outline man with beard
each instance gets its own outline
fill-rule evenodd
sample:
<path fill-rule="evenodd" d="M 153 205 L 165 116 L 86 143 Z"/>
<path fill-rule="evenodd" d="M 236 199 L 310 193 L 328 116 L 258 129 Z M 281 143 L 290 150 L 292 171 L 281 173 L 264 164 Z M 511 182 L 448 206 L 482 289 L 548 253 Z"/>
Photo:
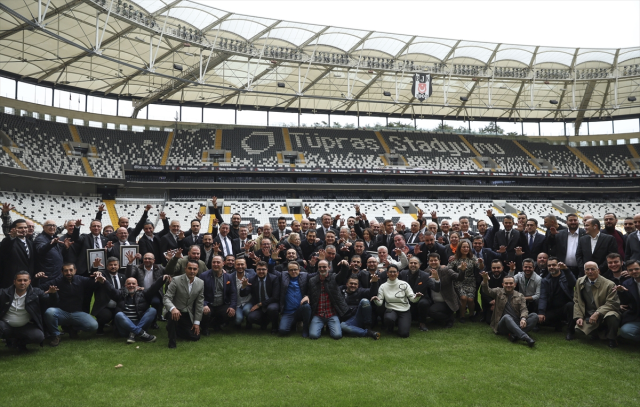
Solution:
<path fill-rule="evenodd" d="M 143 255 L 150 252 L 154 255 L 154 259 L 161 263 L 163 258 L 164 258 L 160 242 L 162 238 L 170 232 L 170 227 L 164 211 L 159 214 L 163 224 L 163 231 L 156 233 L 154 233 L 155 226 L 153 222 L 148 221 L 144 223 L 143 230 L 144 234 L 138 241 L 140 255 Z"/>
<path fill-rule="evenodd" d="M 544 278 L 546 277 L 548 273 L 547 264 L 549 256 L 545 253 L 543 252 L 538 255 L 536 259 L 536 266 L 534 270 L 537 274 Z"/>
<path fill-rule="evenodd" d="M 492 261 L 491 266 L 491 270 L 488 274 L 488 285 L 490 289 L 502 287 L 503 279 L 508 274 L 504 272 L 503 262 L 497 259 Z M 493 312 L 495 305 L 495 300 L 486 296 L 481 296 L 482 300 L 482 314 L 483 312 L 482 320 L 488 324 L 491 323 Z"/>
<path fill-rule="evenodd" d="M 90 315 L 82 311 L 84 299 L 85 295 L 90 295 L 94 291 L 96 280 L 101 274 L 97 273 L 95 278 L 77 276 L 75 265 L 71 263 L 63 264 L 62 276 L 47 282 L 40 286 L 41 290 L 48 291 L 50 286 L 58 287 L 58 307 L 52 307 L 47 309 L 44 315 L 44 321 L 45 331 L 51 339 L 50 346 L 54 347 L 59 345 L 60 339 L 60 332 L 57 326 L 70 326 L 70 338 L 77 338 L 77 331 L 93 332 L 98 329 L 98 322 Z M 48 278 L 45 274 L 40 272 L 34 278 Z"/>
<path fill-rule="evenodd" d="M 617 220 L 618 222 L 616 215 L 613 213 L 608 213 L 604 215 L 604 229 L 601 230 L 601 233 L 613 236 L 616 241 L 617 247 L 617 253 L 621 255 L 624 260 L 625 257 L 625 248 L 626 244 L 627 236 L 616 230 Z"/>
<path fill-rule="evenodd" d="M 371 255 L 366 252 L 365 249 L 365 245 L 363 240 L 359 239 L 357 239 L 351 247 L 351 251 L 349 257 L 353 257 L 355 255 L 359 256 L 361 259 L 362 264 L 365 265 L 367 260 Z"/>
<path fill-rule="evenodd" d="M 567 340 L 573 339 L 575 328 L 575 321 L 573 317 L 573 306 L 574 308 L 573 296 L 576 280 L 572 272 L 562 263 L 560 263 L 556 257 L 549 257 L 547 265 L 549 274 L 542 280 L 538 313 L 539 322 L 546 325 L 553 326 L 558 333 L 562 330 L 562 321 L 564 320 L 568 322 Z"/>
<path fill-rule="evenodd" d="M 640 260 L 640 214 L 636 214 L 633 218 L 634 228 L 635 226 L 636 230 L 628 233 L 627 238 L 627 244 L 625 248 L 625 260 Z"/>
<path fill-rule="evenodd" d="M 636 228 L 634 224 L 634 218 L 630 217 L 626 217 L 623 223 L 623 226 L 625 233 L 627 236 L 635 232 L 636 232 Z"/>
<path fill-rule="evenodd" d="M 202 237 L 202 243 L 200 253 L 200 258 L 205 264 L 208 268 L 210 266 L 212 257 L 216 255 L 214 247 L 214 241 L 213 237 L 211 233 L 205 233 Z"/>
<path fill-rule="evenodd" d="M 424 234 L 424 242 L 414 247 L 414 256 L 418 257 L 423 265 L 423 267 L 427 267 L 429 255 L 432 253 L 438 253 L 440 257 L 442 264 L 446 266 L 448 263 L 448 256 L 446 256 L 446 251 L 445 247 L 435 241 L 435 235 L 430 231 L 426 231 Z"/>
<path fill-rule="evenodd" d="M 165 275 L 165 268 L 160 264 L 156 263 L 152 253 L 150 252 L 142 256 L 142 265 L 134 265 L 132 261 L 130 261 L 126 269 L 125 278 L 135 278 L 137 282 L 137 286 L 149 290 L 154 282 Z M 149 304 L 156 309 L 157 320 L 165 321 L 164 317 L 162 314 L 162 298 L 163 294 L 162 290 L 159 290 L 156 296 L 150 298 Z M 153 329 L 159 328 L 155 322 L 152 326 Z"/>
<path fill-rule="evenodd" d="M 340 294 L 339 287 L 335 279 L 336 274 L 329 274 L 329 263 L 325 260 L 320 260 L 318 264 L 318 273 L 310 279 L 309 286 L 309 300 L 313 314 L 311 322 L 309 335 L 311 339 L 318 339 L 321 335 L 322 328 L 327 324 L 331 338 L 338 340 L 342 337 L 342 330 L 340 324 L 340 317 L 344 316 L 349 310 L 344 297 Z"/>
<path fill-rule="evenodd" d="M 214 332 L 219 332 L 229 319 L 235 317 L 237 302 L 237 295 L 235 285 L 230 273 L 223 271 L 223 262 L 221 256 L 215 256 L 212 258 L 211 269 L 203 273 L 201 278 L 204 282 L 204 295 L 203 318 L 201 325 L 201 333 L 205 336 L 209 336 L 209 326 L 213 327 Z"/>
<path fill-rule="evenodd" d="M 253 324 L 259 324 L 262 329 L 266 329 L 269 323 L 271 323 L 271 334 L 277 334 L 279 325 L 280 282 L 278 276 L 268 272 L 267 262 L 261 261 L 256 262 L 256 275 L 250 280 L 245 277 L 242 282 L 242 288 L 239 296 L 244 297 L 250 294 L 252 306 L 247 317 L 247 329 L 251 329 Z"/>
<path fill-rule="evenodd" d="M 234 213 L 231 218 L 231 223 L 229 233 L 229 237 L 230 235 L 231 239 L 236 239 L 240 238 L 240 231 L 241 215 L 238 213 Z M 245 237 L 246 239 L 246 234 Z"/>
<path fill-rule="evenodd" d="M 114 321 L 116 329 L 120 336 L 126 336 L 128 345 L 136 342 L 136 337 L 145 342 L 156 342 L 156 336 L 147 333 L 146 331 L 155 322 L 157 314 L 156 309 L 150 306 L 152 299 L 156 298 L 165 281 L 169 281 L 169 276 L 165 275 L 160 277 L 152 283 L 150 287 L 140 290 L 136 279 L 132 277 L 128 278 L 125 282 L 125 286 L 118 289 L 109 284 L 104 284 L 104 279 L 98 280 L 102 283 L 99 290 L 105 290 L 112 301 L 118 303 L 120 311 L 115 314 Z"/>
<path fill-rule="evenodd" d="M 339 287 L 340 291 L 344 297 L 346 303 L 349 308 L 348 312 L 343 316 L 341 324 L 341 329 L 344 334 L 349 334 L 360 337 L 368 336 L 375 340 L 380 339 L 380 334 L 370 329 L 372 322 L 372 307 L 369 298 L 377 294 L 378 286 L 378 280 L 376 275 L 372 277 L 371 287 L 367 289 L 359 287 L 358 279 L 352 277 L 347 280 L 347 284 Z"/>
<path fill-rule="evenodd" d="M 636 260 L 631 260 L 626 263 L 627 270 L 630 274 L 631 278 L 627 280 L 621 285 L 616 285 L 615 289 L 618 293 L 620 300 L 625 311 L 622 316 L 621 322 L 620 333 L 620 337 L 636 342 L 640 342 L 640 261 Z"/>
<path fill-rule="evenodd" d="M 118 311 L 116 302 L 110 299 L 107 290 L 101 290 L 97 289 L 95 293 L 95 298 L 91 313 L 96 319 L 98 323 L 97 335 L 104 335 L 104 326 L 112 321 Z M 119 273 L 120 267 L 118 259 L 114 257 L 109 257 L 106 261 L 106 266 L 104 276 L 107 281 L 107 284 L 111 284 L 114 288 L 118 290 L 123 287 L 126 279 L 123 273 Z M 100 269 L 104 268 L 100 258 L 96 258 L 91 270 L 92 274 L 96 272 Z"/>
<path fill-rule="evenodd" d="M 207 268 L 204 262 L 200 258 L 200 246 L 194 245 L 189 248 L 187 255 L 187 258 L 183 258 L 182 250 L 177 249 L 168 253 L 166 257 L 168 261 L 165 271 L 165 273 L 173 277 L 181 275 L 185 273 L 187 262 L 194 262 L 199 265 L 197 275 L 200 276 Z"/>
<path fill-rule="evenodd" d="M 299 268 L 303 273 L 307 271 L 303 268 L 304 264 L 302 260 L 298 258 L 297 250 L 291 248 L 286 251 L 286 256 L 285 260 L 276 266 L 275 266 L 274 270 L 280 273 L 287 272 L 289 263 L 294 263 L 298 264 Z M 278 252 L 273 252 L 276 253 Z M 273 259 L 273 254 L 272 257 Z"/>
<path fill-rule="evenodd" d="M 303 241 L 300 245 L 303 255 L 304 260 L 309 261 L 312 254 L 318 251 L 322 246 L 322 241 L 316 241 L 316 229 L 310 229 L 307 233 L 305 237 L 305 241 Z"/>
<path fill-rule="evenodd" d="M 339 265 L 340 271 L 336 277 L 336 281 L 341 285 L 346 285 L 349 279 L 354 278 L 359 281 L 359 285 L 364 286 L 369 286 L 364 282 L 368 282 L 371 278 L 369 273 L 364 269 L 362 269 L 362 259 L 357 255 L 352 256 L 350 263 L 346 260 L 342 260 Z"/>
<path fill-rule="evenodd" d="M 408 269 L 401 271 L 398 278 L 403 281 L 406 281 L 411 287 L 414 293 L 420 292 L 424 295 L 416 302 L 410 302 L 410 309 L 413 319 L 417 319 L 419 323 L 419 329 L 424 332 L 428 331 L 426 323 L 430 306 L 433 304 L 432 296 L 432 292 L 440 292 L 440 283 L 430 278 L 430 275 L 420 269 L 420 260 L 416 257 L 412 257 L 409 261 Z"/>
<path fill-rule="evenodd" d="M 242 287 L 242 282 L 245 277 L 250 281 L 256 274 L 254 270 L 246 268 L 246 260 L 243 258 L 238 258 L 235 262 L 235 271 L 231 275 L 232 284 L 235 284 L 237 303 L 235 317 L 235 326 L 240 327 L 245 316 L 248 315 L 252 306 L 251 301 L 251 294 L 243 296 L 240 295 L 240 291 Z"/>
<path fill-rule="evenodd" d="M 571 271 L 577 277 L 580 271 L 577 264 L 576 253 L 579 239 L 586 234 L 585 230 L 579 227 L 579 220 L 577 214 L 568 214 L 566 218 L 568 228 L 559 230 L 550 223 L 548 227 L 548 242 L 549 250 L 545 252 L 558 258 L 559 262 L 564 263 Z M 545 220 L 545 227 L 547 224 L 547 217 Z"/>

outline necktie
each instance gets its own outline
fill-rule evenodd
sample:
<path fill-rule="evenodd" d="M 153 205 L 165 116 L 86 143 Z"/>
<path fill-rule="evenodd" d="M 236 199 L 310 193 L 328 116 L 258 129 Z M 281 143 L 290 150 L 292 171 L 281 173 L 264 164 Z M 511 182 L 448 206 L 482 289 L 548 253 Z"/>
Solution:
<path fill-rule="evenodd" d="M 530 234 L 529 241 L 529 248 L 531 252 L 533 248 L 534 239 L 534 235 Z"/>
<path fill-rule="evenodd" d="M 29 257 L 30 255 L 28 245 L 26 241 L 26 239 L 22 241 L 24 245 L 26 252 L 27 256 Z"/>
<path fill-rule="evenodd" d="M 113 284 L 114 288 L 119 289 L 119 284 L 117 276 L 112 276 Z"/>
<path fill-rule="evenodd" d="M 99 237 L 97 236 L 95 236 L 94 239 L 94 248 L 99 249 L 100 247 L 99 241 Z"/>
<path fill-rule="evenodd" d="M 508 243 L 510 239 L 510 235 L 511 231 L 505 231 L 505 234 L 507 243 Z"/>
<path fill-rule="evenodd" d="M 263 303 L 266 297 L 266 292 L 265 283 L 264 279 L 261 279 L 260 282 L 260 302 Z"/>
<path fill-rule="evenodd" d="M 224 239 L 225 251 L 225 255 L 229 255 L 233 253 L 232 252 L 229 247 L 227 238 L 226 237 L 222 238 Z"/>
<path fill-rule="evenodd" d="M 413 232 L 409 240 L 409 243 L 413 243 L 413 242 L 415 235 Z"/>

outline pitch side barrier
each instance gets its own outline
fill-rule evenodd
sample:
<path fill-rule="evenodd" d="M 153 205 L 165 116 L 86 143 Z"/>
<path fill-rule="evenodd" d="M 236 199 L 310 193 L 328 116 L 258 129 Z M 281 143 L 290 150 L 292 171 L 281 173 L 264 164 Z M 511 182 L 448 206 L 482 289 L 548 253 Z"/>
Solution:
<path fill-rule="evenodd" d="M 634 173 L 606 174 L 589 174 L 549 173 L 542 172 L 536 173 L 493 171 L 456 171 L 432 170 L 416 168 L 408 169 L 365 169 L 361 168 L 345 169 L 319 168 L 264 167 L 242 166 L 180 166 L 144 165 L 124 165 L 125 172 L 130 171 L 193 172 L 209 172 L 286 173 L 320 173 L 343 174 L 395 174 L 404 175 L 477 176 L 490 176 L 558 178 L 639 178 L 640 174 Z"/>

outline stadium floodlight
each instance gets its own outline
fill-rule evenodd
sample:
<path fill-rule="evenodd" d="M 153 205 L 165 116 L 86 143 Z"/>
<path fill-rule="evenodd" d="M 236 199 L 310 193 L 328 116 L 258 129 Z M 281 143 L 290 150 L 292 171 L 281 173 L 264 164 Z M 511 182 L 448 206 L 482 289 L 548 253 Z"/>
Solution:
<path fill-rule="evenodd" d="M 388 97 L 392 95 L 391 94 L 389 91 L 385 91 L 383 92 L 384 96 Z"/>
<path fill-rule="evenodd" d="M 181 65 L 174 63 L 173 66 L 174 70 L 183 71 L 183 67 Z"/>
<path fill-rule="evenodd" d="M 628 101 L 630 102 L 634 102 L 636 101 L 636 97 L 634 96 L 630 96 L 629 98 L 628 96 Z"/>
<path fill-rule="evenodd" d="M 558 103 L 558 101 L 556 100 L 551 100 L 548 102 L 554 105 L 557 105 Z"/>
<path fill-rule="evenodd" d="M 470 99 L 469 98 L 464 96 L 461 96 L 460 99 L 461 101 L 466 102 Z"/>
<path fill-rule="evenodd" d="M 285 83 L 283 82 L 278 82 L 277 85 L 280 88 L 285 88 Z"/>

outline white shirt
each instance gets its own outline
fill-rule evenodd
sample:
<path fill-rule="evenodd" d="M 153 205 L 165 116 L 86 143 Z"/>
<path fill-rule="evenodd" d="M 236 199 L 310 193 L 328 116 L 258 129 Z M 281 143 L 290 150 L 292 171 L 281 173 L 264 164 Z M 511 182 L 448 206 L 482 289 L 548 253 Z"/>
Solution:
<path fill-rule="evenodd" d="M 579 237 L 579 229 L 575 229 L 577 230 L 573 233 L 568 230 L 567 246 L 567 250 L 564 264 L 565 263 L 568 266 L 576 267 L 577 265 L 576 256 L 575 258 Z"/>
<path fill-rule="evenodd" d="M 14 298 L 11 305 L 9 309 L 3 318 L 3 320 L 12 327 L 21 327 L 27 324 L 31 320 L 30 316 L 26 310 L 25 306 L 26 298 L 26 292 L 21 296 L 14 292 Z"/>
<path fill-rule="evenodd" d="M 94 242 L 93 241 L 94 248 L 103 248 L 100 236 L 101 235 L 95 236 L 92 235 Z"/>
<path fill-rule="evenodd" d="M 153 266 L 152 268 L 148 270 L 145 267 L 144 271 L 145 275 L 143 280 L 144 288 L 148 289 L 153 283 Z"/>
<path fill-rule="evenodd" d="M 597 242 L 600 235 L 600 233 L 599 231 L 595 238 L 592 237 L 591 240 L 591 252 L 593 253 L 594 250 L 596 245 L 597 245 Z"/>

